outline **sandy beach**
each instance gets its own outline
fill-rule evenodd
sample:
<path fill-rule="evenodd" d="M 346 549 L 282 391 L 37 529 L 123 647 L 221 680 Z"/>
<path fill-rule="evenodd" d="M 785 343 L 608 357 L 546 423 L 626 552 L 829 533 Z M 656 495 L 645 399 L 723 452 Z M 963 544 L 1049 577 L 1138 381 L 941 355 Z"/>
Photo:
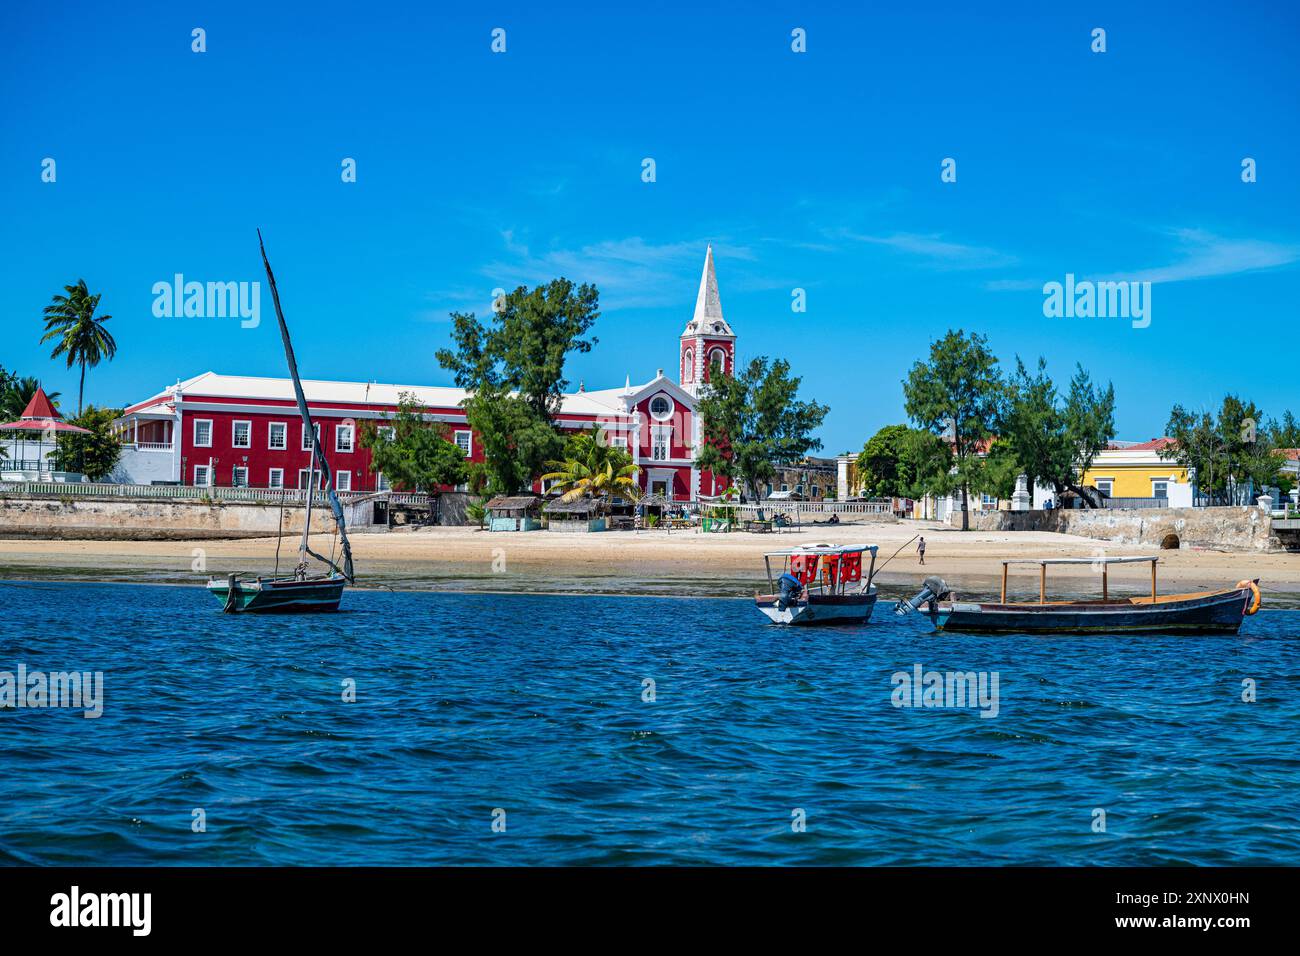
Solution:
<path fill-rule="evenodd" d="M 927 574 L 938 574 L 966 597 L 991 596 L 997 592 L 1002 558 L 1089 557 L 1102 553 L 1102 541 L 1050 532 L 961 532 L 933 522 L 870 523 L 823 526 L 782 534 L 703 534 L 692 531 L 611 532 L 591 535 L 548 532 L 490 533 L 470 528 L 442 527 L 355 535 L 353 547 L 361 586 L 399 589 L 734 596 L 749 594 L 764 581 L 763 552 L 814 542 L 878 544 L 883 568 L 877 581 L 884 595 L 893 597 L 915 589 Z M 0 540 L 0 578 L 11 580 L 78 580 L 193 584 L 231 572 L 270 573 L 275 561 L 275 538 L 227 541 L 149 542 Z M 1105 545 L 1105 554 L 1158 554 L 1161 593 L 1228 586 L 1242 579 L 1259 577 L 1271 606 L 1300 606 L 1300 556 L 1282 553 L 1259 554 L 1187 548 L 1160 552 L 1146 547 Z M 1087 594 L 1100 587 L 1097 572 L 1088 564 L 1051 568 L 1048 591 L 1061 596 Z M 1113 593 L 1143 593 L 1150 585 L 1146 566 L 1112 567 L 1109 580 Z M 1037 569 L 1013 568 L 1011 593 L 1037 596 Z M 293 567 L 297 542 L 285 539 L 281 551 L 280 571 Z M 912 538 L 919 533 L 927 537 L 926 565 L 920 566 Z"/>

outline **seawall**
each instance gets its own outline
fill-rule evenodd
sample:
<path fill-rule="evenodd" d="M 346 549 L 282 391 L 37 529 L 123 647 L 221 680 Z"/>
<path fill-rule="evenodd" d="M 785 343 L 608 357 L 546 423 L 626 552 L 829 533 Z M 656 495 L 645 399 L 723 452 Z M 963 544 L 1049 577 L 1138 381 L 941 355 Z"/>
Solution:
<path fill-rule="evenodd" d="M 230 539 L 275 536 L 281 521 L 281 505 L 269 503 L 191 500 L 147 501 L 84 497 L 62 499 L 43 497 L 0 497 L 0 538 L 136 540 Z M 306 510 L 301 505 L 287 504 L 283 507 L 283 529 L 285 534 L 301 534 Z M 312 510 L 312 533 L 332 534 L 334 523 L 327 506 L 319 505 Z M 348 531 L 365 530 L 364 526 L 354 528 L 350 521 Z"/>
<path fill-rule="evenodd" d="M 1273 529 L 1270 515 L 1251 505 L 1223 507 L 1147 509 L 1060 509 L 1017 512 L 1006 511 L 970 513 L 970 527 L 981 530 L 1006 531 L 1046 531 L 1066 533 L 1105 541 L 1110 544 L 1147 546 L 1157 548 L 1200 547 L 1247 551 L 1282 550 L 1282 545 Z M 949 525 L 960 527 L 962 514 L 958 511 L 948 516 Z"/>

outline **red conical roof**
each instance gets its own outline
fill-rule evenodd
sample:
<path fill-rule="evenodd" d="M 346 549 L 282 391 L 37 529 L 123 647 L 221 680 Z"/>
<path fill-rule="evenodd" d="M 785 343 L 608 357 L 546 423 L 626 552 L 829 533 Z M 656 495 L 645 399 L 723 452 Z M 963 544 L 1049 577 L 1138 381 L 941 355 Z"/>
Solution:
<path fill-rule="evenodd" d="M 21 419 L 58 419 L 62 417 L 54 407 L 42 388 L 38 386 L 37 390 L 23 412 Z"/>

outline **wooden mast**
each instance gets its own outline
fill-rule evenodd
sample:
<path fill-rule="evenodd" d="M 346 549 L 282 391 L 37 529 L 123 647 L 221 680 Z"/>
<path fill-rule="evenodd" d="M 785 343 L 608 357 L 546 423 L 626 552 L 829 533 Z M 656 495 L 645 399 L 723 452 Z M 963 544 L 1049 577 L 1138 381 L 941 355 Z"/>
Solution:
<path fill-rule="evenodd" d="M 259 246 L 271 292 L 286 359 L 293 385 L 296 401 L 306 434 L 310 435 L 312 455 L 315 464 L 309 471 L 307 502 L 308 511 L 301 548 L 303 556 L 312 555 L 351 583 L 355 583 L 352 554 L 346 532 L 345 517 L 336 493 L 332 471 L 321 447 L 320 438 L 313 424 L 299 375 L 293 350 L 280 302 L 277 285 L 267 257 L 261 235 L 258 229 Z M 334 517 L 342 552 L 342 568 L 331 560 L 311 550 L 309 546 L 310 512 L 313 479 L 315 467 L 319 467 L 328 502 Z"/>

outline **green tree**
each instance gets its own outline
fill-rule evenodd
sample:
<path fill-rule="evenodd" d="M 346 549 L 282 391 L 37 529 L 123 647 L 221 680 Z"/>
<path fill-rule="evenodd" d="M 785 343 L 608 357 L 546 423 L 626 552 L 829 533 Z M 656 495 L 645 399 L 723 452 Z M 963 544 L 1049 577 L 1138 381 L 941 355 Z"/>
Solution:
<path fill-rule="evenodd" d="M 948 439 L 951 444 L 961 492 L 962 530 L 969 529 L 969 499 L 972 478 L 978 466 L 977 459 L 1000 422 L 1004 401 L 1004 385 L 996 358 L 988 348 L 986 337 L 973 333 L 968 336 L 961 330 L 950 331 L 942 339 L 932 344 L 928 362 L 916 362 L 904 383 L 905 411 L 917 425 Z"/>
<path fill-rule="evenodd" d="M 486 521 L 488 514 L 486 503 L 488 499 L 480 497 L 475 500 L 468 503 L 466 509 L 466 513 L 468 520 L 476 524 L 479 530 L 482 530 Z"/>
<path fill-rule="evenodd" d="M 800 401 L 797 396 L 801 378 L 791 376 L 788 361 L 757 357 L 735 376 L 721 374 L 716 365 L 698 405 L 704 439 L 696 453 L 696 466 L 742 484 L 742 492 L 756 498 L 759 486 L 774 476 L 778 466 L 793 464 L 823 444 L 811 434 L 819 427 L 830 409 L 814 401 Z"/>
<path fill-rule="evenodd" d="M 1018 478 L 1023 472 L 1019 459 L 1009 443 L 1001 439 L 994 439 L 984 456 L 971 459 L 968 465 L 971 469 L 969 478 L 971 490 L 976 493 L 989 495 L 1000 500 L 1007 500 L 1012 497 Z"/>
<path fill-rule="evenodd" d="M 952 447 L 944 438 L 924 429 L 908 428 L 900 443 L 901 496 L 916 500 L 928 495 L 942 497 L 951 493 L 958 485 L 953 460 Z"/>
<path fill-rule="evenodd" d="M 92 481 L 98 481 L 109 476 L 119 461 L 122 451 L 121 437 L 112 429 L 114 421 L 121 416 L 121 409 L 101 408 L 91 405 L 69 423 L 89 430 L 90 434 L 63 434 L 58 437 L 54 454 L 56 469 L 83 473 Z"/>
<path fill-rule="evenodd" d="M 1100 495 L 1095 489 L 1082 487 L 1079 482 L 1081 475 L 1090 468 L 1098 453 L 1106 448 L 1114 435 L 1114 391 L 1110 383 L 1103 389 L 1094 385 L 1088 373 L 1078 364 L 1064 402 L 1047 372 L 1045 361 L 1040 358 L 1032 374 L 1018 357 L 1016 372 L 1009 383 L 1007 403 L 1000 433 L 1008 453 L 1017 460 L 1020 472 L 1027 476 L 1031 488 L 1036 484 L 1051 486 L 1058 496 L 1068 489 L 1078 495 L 1091 507 L 1101 507 Z"/>
<path fill-rule="evenodd" d="M 82 411 L 83 405 L 85 372 L 87 367 L 95 367 L 103 360 L 112 360 L 116 353 L 116 344 L 112 336 L 103 325 L 113 317 L 106 315 L 94 315 L 102 295 L 89 293 L 85 280 L 80 278 L 76 284 L 64 287 L 66 295 L 56 294 L 44 310 L 45 332 L 40 341 L 57 340 L 50 358 L 65 356 L 67 367 L 71 369 L 75 363 L 80 365 L 78 400 L 78 416 Z"/>
<path fill-rule="evenodd" d="M 905 424 L 883 426 L 866 442 L 856 461 L 858 483 L 862 493 L 868 497 L 904 497 L 904 488 L 908 485 L 904 472 L 902 446 L 910 429 Z"/>
<path fill-rule="evenodd" d="M 483 461 L 471 464 L 470 484 L 477 491 L 485 491 L 490 495 L 509 495 L 529 487 L 545 469 L 545 464 L 562 453 L 563 441 L 549 422 L 538 415 L 526 401 L 505 391 L 498 386 L 488 386 L 475 391 L 462 403 L 483 455 Z"/>
<path fill-rule="evenodd" d="M 1281 420 L 1272 422 L 1268 430 L 1268 436 L 1271 443 L 1275 448 L 1300 448 L 1300 423 L 1289 409 L 1283 413 Z"/>
<path fill-rule="evenodd" d="M 857 459 L 857 474 L 862 492 L 869 497 L 900 497 L 917 499 L 929 494 L 948 494 L 952 489 L 949 473 L 952 468 L 951 447 L 939 437 L 930 432 L 898 424 L 884 426 L 867 442 Z"/>
<path fill-rule="evenodd" d="M 597 288 L 587 284 L 577 286 L 563 277 L 531 290 L 521 286 L 497 300 L 490 325 L 479 321 L 473 313 L 451 313 L 453 346 L 436 352 L 438 363 L 453 374 L 456 384 L 471 394 L 464 402 L 469 422 L 477 435 L 486 460 L 473 468 L 473 482 L 495 494 L 509 494 L 528 486 L 542 471 L 546 462 L 560 456 L 562 443 L 552 424 L 568 382 L 563 373 L 568 354 L 589 352 L 597 340 L 587 336 L 599 316 Z"/>
<path fill-rule="evenodd" d="M 446 423 L 425 420 L 426 409 L 413 392 L 401 392 L 396 415 L 385 428 L 392 428 L 391 436 L 375 422 L 365 422 L 360 431 L 359 444 L 371 451 L 371 472 L 382 472 L 392 485 L 433 493 L 441 486 L 461 484 L 466 481 L 468 471 L 464 451 L 449 438 L 450 431 Z"/>
<path fill-rule="evenodd" d="M 1216 417 L 1205 411 L 1195 413 L 1175 404 L 1165 431 L 1171 440 L 1160 452 L 1162 457 L 1173 460 L 1185 468 L 1195 468 L 1197 490 L 1210 496 L 1211 501 L 1225 504 L 1244 503 L 1256 497 L 1266 487 L 1280 484 L 1286 459 L 1272 440 L 1272 431 L 1259 425 L 1264 421 L 1264 412 L 1254 403 L 1230 394 L 1223 399 Z"/>

